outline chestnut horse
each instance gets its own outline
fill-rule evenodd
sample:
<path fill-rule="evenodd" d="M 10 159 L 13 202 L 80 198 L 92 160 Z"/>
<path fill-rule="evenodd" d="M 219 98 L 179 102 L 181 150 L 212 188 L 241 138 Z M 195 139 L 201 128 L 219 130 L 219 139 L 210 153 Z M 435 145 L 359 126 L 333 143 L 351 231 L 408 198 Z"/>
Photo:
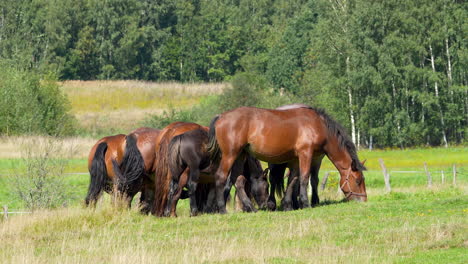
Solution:
<path fill-rule="evenodd" d="M 184 186 L 179 185 L 185 170 L 189 169 L 189 174 L 188 179 L 183 179 L 182 184 L 187 183 L 190 198 L 191 208 L 191 215 L 197 215 L 199 207 L 198 200 L 192 197 L 194 191 L 198 191 L 197 185 L 200 183 L 213 187 L 210 191 L 215 191 L 215 180 L 213 174 L 212 164 L 209 154 L 206 149 L 208 142 L 208 130 L 205 126 L 201 128 L 189 131 L 175 137 L 171 141 L 168 148 L 169 156 L 168 165 L 170 169 L 172 179 L 168 196 L 168 203 L 164 215 L 166 216 L 170 215 L 175 216 L 176 207 L 181 191 Z M 260 162 L 249 155 L 244 164 L 239 164 L 242 168 L 242 175 L 232 174 L 228 185 L 226 188 L 230 191 L 232 184 L 236 182 L 236 195 L 241 201 L 243 210 L 249 212 L 257 211 L 252 202 L 252 197 L 261 209 L 264 207 L 268 198 L 268 183 L 266 179 L 266 175 L 263 171 Z M 211 212 L 216 211 L 215 206 L 208 206 L 207 212 Z M 214 199 L 207 201 L 200 201 L 205 204 L 213 203 Z M 236 179 L 237 176 L 243 179 Z"/>
<path fill-rule="evenodd" d="M 90 152 L 88 159 L 88 167 L 91 178 L 87 196 L 85 200 L 86 205 L 95 203 L 103 191 L 111 193 L 116 189 L 119 193 L 124 194 L 130 204 L 135 194 L 140 191 L 142 192 L 140 200 L 142 212 L 148 212 L 150 204 L 152 204 L 154 184 L 151 175 L 155 158 L 154 149 L 154 142 L 160 131 L 159 129 L 145 128 L 139 128 L 126 136 L 122 134 L 102 138 L 94 145 Z"/>
<path fill-rule="evenodd" d="M 341 176 L 341 188 L 348 200 L 367 201 L 363 172 L 365 168 L 360 162 L 357 155 L 355 146 L 349 138 L 342 127 L 322 110 L 309 107 L 299 107 L 283 110 L 264 109 L 251 107 L 240 107 L 217 116 L 211 121 L 209 134 L 210 138 L 209 151 L 213 158 L 220 158 L 220 163 L 216 173 L 216 189 L 217 203 L 221 213 L 225 213 L 225 197 L 223 190 L 228 174 L 242 152 L 247 151 L 257 158 L 270 163 L 279 164 L 287 163 L 289 167 L 298 168 L 299 176 L 299 186 L 300 206 L 304 208 L 309 206 L 307 191 L 310 174 L 317 175 L 322 159 L 326 155 L 339 171 Z"/>

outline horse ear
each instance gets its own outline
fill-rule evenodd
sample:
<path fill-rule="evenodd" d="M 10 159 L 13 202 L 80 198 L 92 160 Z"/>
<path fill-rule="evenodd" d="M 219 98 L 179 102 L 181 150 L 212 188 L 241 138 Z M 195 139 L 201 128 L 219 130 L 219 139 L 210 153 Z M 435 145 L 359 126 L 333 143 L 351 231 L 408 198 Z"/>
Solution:
<path fill-rule="evenodd" d="M 263 172 L 262 174 L 263 178 L 267 179 L 268 174 L 269 170 L 269 168 L 266 168 Z"/>
<path fill-rule="evenodd" d="M 366 159 L 362 161 L 361 164 L 364 166 L 367 160 L 368 159 Z"/>

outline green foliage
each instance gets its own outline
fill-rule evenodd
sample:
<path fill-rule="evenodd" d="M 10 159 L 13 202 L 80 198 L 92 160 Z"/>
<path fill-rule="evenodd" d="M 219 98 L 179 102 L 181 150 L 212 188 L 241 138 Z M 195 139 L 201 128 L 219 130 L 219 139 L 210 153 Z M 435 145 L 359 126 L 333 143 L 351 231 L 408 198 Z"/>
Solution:
<path fill-rule="evenodd" d="M 192 0 L 162 1 L 136 0 L 51 0 L 23 1 L 5 0 L 0 3 L 0 60 L 12 61 L 21 68 L 38 70 L 43 73 L 54 72 L 60 79 L 128 79 L 192 81 L 230 81 L 239 71 L 264 77 L 268 85 L 253 92 L 246 102 L 251 105 L 262 105 L 263 97 L 283 93 L 282 89 L 305 103 L 324 108 L 353 133 L 356 143 L 381 147 L 398 146 L 459 144 L 466 142 L 467 126 L 467 34 L 468 9 L 464 1 L 433 1 L 429 0 L 405 1 L 392 0 L 388 1 L 265 0 L 253 1 Z M 219 109 L 237 107 L 236 99 L 230 98 L 233 102 L 223 102 Z M 237 87 L 232 93 L 243 93 Z"/>
<path fill-rule="evenodd" d="M 68 199 L 68 187 L 63 176 L 64 171 L 68 161 L 64 157 L 66 154 L 63 146 L 52 138 L 42 140 L 36 140 L 28 142 L 23 146 L 22 160 L 25 171 L 17 171 L 15 176 L 11 178 L 11 193 L 15 195 L 24 205 L 27 209 L 34 210 L 45 208 L 55 208 L 61 206 L 65 206 Z"/>
<path fill-rule="evenodd" d="M 65 135 L 73 133 L 74 123 L 74 119 L 69 113 L 70 107 L 67 99 L 60 90 L 53 76 L 41 76 L 33 72 L 16 69 L 4 64 L 0 73 L 0 90 L 2 95 L 0 98 L 0 134 L 13 135 L 28 133 L 55 135 Z"/>

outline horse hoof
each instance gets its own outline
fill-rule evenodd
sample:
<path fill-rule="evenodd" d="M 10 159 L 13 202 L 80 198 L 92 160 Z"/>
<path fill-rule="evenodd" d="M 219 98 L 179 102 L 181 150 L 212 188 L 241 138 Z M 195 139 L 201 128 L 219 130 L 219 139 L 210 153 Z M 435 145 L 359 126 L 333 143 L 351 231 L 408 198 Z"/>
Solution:
<path fill-rule="evenodd" d="M 290 202 L 283 202 L 281 206 L 283 211 L 292 211 L 294 209 L 292 203 Z"/>
<path fill-rule="evenodd" d="M 272 202 L 273 201 L 268 201 L 267 205 L 267 209 L 271 211 L 275 211 L 276 209 L 276 203 Z"/>

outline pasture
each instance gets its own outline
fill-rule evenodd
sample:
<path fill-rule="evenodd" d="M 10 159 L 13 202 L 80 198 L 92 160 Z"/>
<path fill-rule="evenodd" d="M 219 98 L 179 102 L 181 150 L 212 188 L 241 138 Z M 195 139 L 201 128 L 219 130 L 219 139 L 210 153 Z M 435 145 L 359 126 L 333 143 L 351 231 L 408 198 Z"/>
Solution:
<path fill-rule="evenodd" d="M 134 209 L 128 211 L 110 208 L 108 194 L 102 199 L 96 210 L 82 209 L 82 203 L 89 180 L 86 174 L 65 174 L 69 189 L 69 199 L 67 207 L 21 215 L 12 215 L 1 223 L 0 232 L 2 239 L 0 246 L 0 256 L 2 262 L 43 263 L 121 263 L 125 262 L 192 263 L 351 263 L 464 263 L 468 243 L 468 195 L 467 147 L 429 149 L 360 151 L 359 156 L 367 161 L 368 170 L 365 174 L 369 198 L 368 203 L 341 202 L 342 194 L 337 192 L 338 175 L 328 162 L 323 165 L 319 178 L 327 171 L 332 171 L 325 191 L 319 191 L 322 203 L 319 207 L 290 212 L 271 212 L 245 213 L 235 212 L 231 204 L 228 215 L 205 215 L 189 218 L 188 201 L 182 201 L 178 210 L 179 218 L 164 219 L 141 215 Z M 1 176 L 0 181 L 0 205 L 8 205 L 10 211 L 22 210 L 22 204 L 9 191 L 9 177 Z M 392 193 L 385 193 L 382 173 L 378 161 L 379 157 L 383 159 L 391 175 Z M 74 157 L 65 172 L 86 172 L 86 160 L 82 157 Z M 1 175 L 13 172 L 11 167 L 21 168 L 20 160 L 1 158 L 0 166 Z M 426 161 L 433 176 L 433 187 L 428 189 L 423 166 Z M 457 164 L 457 186 L 452 186 L 452 163 Z M 447 180 L 442 185 L 440 173 L 443 169 Z"/>

